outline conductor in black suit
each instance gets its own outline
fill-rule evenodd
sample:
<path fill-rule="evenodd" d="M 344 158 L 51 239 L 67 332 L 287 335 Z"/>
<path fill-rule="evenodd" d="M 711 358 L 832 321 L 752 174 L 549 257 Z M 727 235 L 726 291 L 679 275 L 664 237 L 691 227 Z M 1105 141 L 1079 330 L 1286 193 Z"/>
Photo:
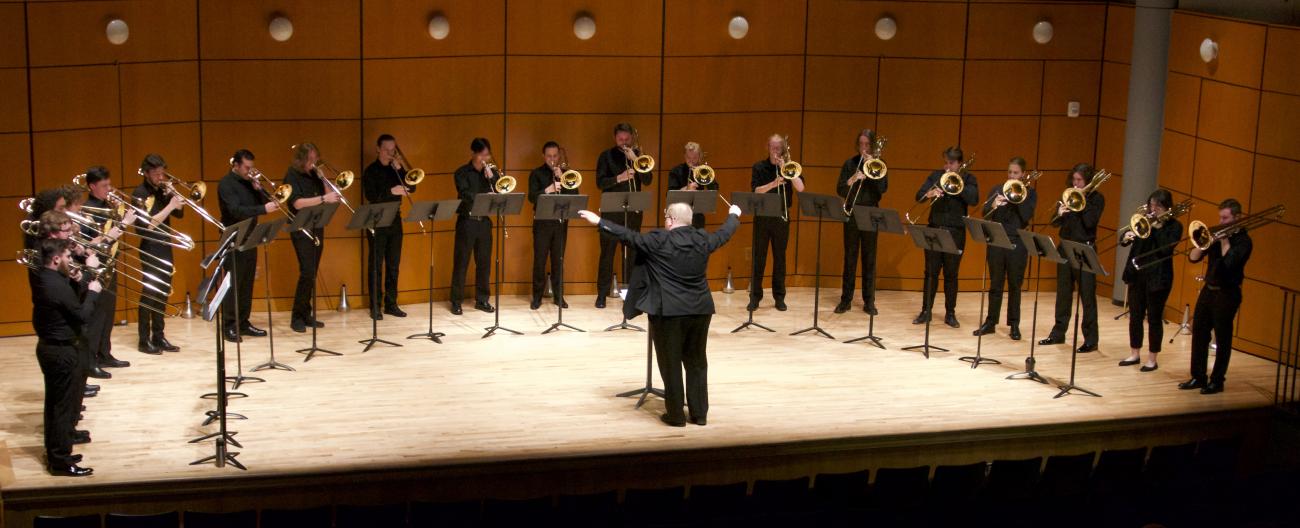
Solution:
<path fill-rule="evenodd" d="M 686 371 L 686 400 L 690 408 L 689 421 L 704 426 L 708 408 L 706 344 L 711 316 L 715 311 L 706 276 L 709 255 L 729 240 L 739 225 L 740 208 L 733 205 L 723 226 L 713 234 L 691 226 L 693 210 L 688 204 L 674 203 L 666 208 L 664 229 L 657 229 L 643 234 L 601 218 L 591 211 L 579 211 L 582 217 L 635 249 L 639 257 L 632 273 L 624 311 L 628 319 L 645 312 L 648 316 L 661 376 L 665 385 L 666 411 L 660 419 L 670 426 L 683 427 L 688 418 L 683 411 L 682 366 Z"/>

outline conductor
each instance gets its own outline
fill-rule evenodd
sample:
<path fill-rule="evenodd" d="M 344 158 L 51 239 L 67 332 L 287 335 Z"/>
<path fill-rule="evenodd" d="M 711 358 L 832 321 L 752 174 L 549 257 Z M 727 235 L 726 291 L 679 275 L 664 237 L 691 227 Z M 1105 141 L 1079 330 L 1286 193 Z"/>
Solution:
<path fill-rule="evenodd" d="M 710 293 L 706 274 L 709 255 L 726 243 L 738 228 L 740 209 L 733 205 L 723 226 L 716 232 L 710 233 L 692 226 L 693 209 L 685 203 L 673 203 L 665 211 L 664 227 L 643 234 L 602 219 L 594 212 L 583 210 L 578 213 L 586 220 L 635 248 L 638 253 L 637 263 L 631 274 L 624 310 L 628 319 L 645 312 L 648 316 L 661 376 L 665 386 L 666 411 L 661 417 L 662 422 L 675 427 L 684 427 L 688 417 L 683 411 L 682 369 L 685 365 L 686 402 L 689 406 L 689 421 L 701 426 L 705 425 L 708 408 L 706 347 L 709 326 L 715 307 Z"/>

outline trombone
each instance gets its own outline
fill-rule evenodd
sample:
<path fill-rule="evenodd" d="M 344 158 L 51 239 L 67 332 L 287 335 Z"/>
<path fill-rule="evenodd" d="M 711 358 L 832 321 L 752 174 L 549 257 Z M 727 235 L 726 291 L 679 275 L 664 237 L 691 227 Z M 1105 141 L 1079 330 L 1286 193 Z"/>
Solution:
<path fill-rule="evenodd" d="M 560 151 L 560 159 L 557 166 L 561 170 L 561 174 L 554 180 L 563 190 L 575 190 L 579 188 L 582 182 L 582 177 L 581 173 L 573 169 L 569 168 L 567 161 L 567 152 L 565 148 L 561 146 Z"/>
<path fill-rule="evenodd" d="M 991 201 L 1000 195 L 1005 197 L 1009 203 L 1016 204 L 1021 204 L 1027 199 L 1030 187 L 1032 187 L 1041 174 L 1038 170 L 1033 170 L 1022 180 L 1018 180 L 1008 179 L 1003 185 L 999 194 L 995 194 L 987 199 L 981 205 L 981 209 Z M 982 214 L 981 218 L 987 218 L 997 210 L 999 206 L 995 205 L 989 209 L 987 214 Z"/>
<path fill-rule="evenodd" d="M 887 165 L 881 158 L 883 150 L 888 140 L 885 136 L 878 136 L 872 145 L 871 160 L 864 156 L 858 170 L 870 179 L 879 180 L 885 177 L 888 171 Z M 842 207 L 845 214 L 851 216 L 855 204 L 866 181 L 857 182 L 857 187 L 850 190 L 846 195 L 850 198 L 845 201 Z"/>
<path fill-rule="evenodd" d="M 801 176 L 802 172 L 802 167 L 800 163 L 791 160 L 788 136 L 782 136 L 782 149 L 781 158 L 782 162 L 778 170 L 778 176 L 788 181 L 793 180 Z M 781 220 L 788 222 L 789 218 L 786 195 L 784 190 L 785 182 L 781 182 L 777 187 L 782 205 L 782 209 Z"/>
<path fill-rule="evenodd" d="M 974 161 L 976 157 L 972 157 L 962 162 L 955 171 L 948 171 L 942 174 L 932 189 L 937 188 L 943 191 L 944 195 L 955 196 L 961 194 L 964 190 L 964 181 L 963 177 L 969 167 Z M 910 224 L 915 225 L 920 215 L 913 216 L 913 211 L 924 203 L 923 210 L 928 210 L 941 196 L 937 196 L 927 201 L 918 201 L 905 213 L 905 217 Z"/>
<path fill-rule="evenodd" d="M 128 302 L 134 302 L 138 306 L 160 314 L 166 317 L 179 316 L 179 309 L 174 313 L 168 313 L 166 309 L 172 306 L 166 302 L 167 293 L 162 291 L 155 286 L 146 282 L 139 278 L 123 274 L 122 276 L 145 288 L 157 291 L 162 295 L 161 297 L 151 294 L 124 284 L 121 286 L 129 292 L 137 294 L 142 298 L 148 297 L 165 307 L 161 309 L 128 299 Z M 96 281 L 106 282 L 108 276 L 113 274 L 113 268 L 105 266 L 94 268 L 72 262 L 68 262 L 69 268 L 87 275 Z M 38 271 L 42 268 L 38 251 L 33 249 L 24 249 L 17 252 L 16 263 Z"/>
<path fill-rule="evenodd" d="M 409 205 L 413 208 L 414 202 L 409 193 L 411 187 L 415 186 L 422 182 L 426 174 L 424 170 L 420 168 L 412 168 L 412 165 L 406 157 L 400 147 L 395 141 L 394 143 L 396 153 L 395 157 L 403 168 L 408 171 L 402 176 L 402 184 L 408 188 L 406 196 Z M 423 220 L 417 222 L 422 232 L 427 232 Z"/>
<path fill-rule="evenodd" d="M 1150 236 L 1156 224 L 1162 225 L 1171 219 L 1181 216 L 1192 209 L 1193 202 L 1190 198 L 1182 201 L 1169 210 L 1159 215 L 1152 215 L 1147 204 L 1141 205 L 1134 214 L 1130 216 L 1128 225 L 1121 227 L 1116 234 L 1119 238 L 1121 245 L 1126 245 L 1123 238 L 1128 231 L 1132 231 L 1136 238 L 1145 239 Z"/>
<path fill-rule="evenodd" d="M 149 241 L 162 243 L 188 251 L 194 249 L 194 241 L 190 236 L 165 223 L 153 224 L 151 210 L 154 204 L 153 195 L 146 198 L 137 198 L 123 193 L 120 189 L 112 188 L 104 199 L 114 206 L 115 210 L 121 211 L 130 210 L 136 213 L 136 224 L 137 229 L 133 234 Z M 84 189 L 89 189 L 85 182 L 86 173 L 74 175 L 72 180 L 73 184 Z M 30 213 L 32 202 L 28 200 L 24 200 L 19 203 L 20 208 Z M 81 220 L 92 223 L 85 215 L 78 215 Z M 121 216 L 126 216 L 124 211 Z M 74 216 L 74 221 L 79 220 Z"/>
<path fill-rule="evenodd" d="M 1280 204 L 1271 207 L 1259 213 L 1244 215 L 1240 218 L 1232 222 L 1211 227 L 1199 220 L 1195 220 L 1190 223 L 1187 237 L 1169 245 L 1145 252 L 1132 258 L 1135 268 L 1139 269 L 1159 263 L 1185 253 L 1189 253 L 1193 249 L 1205 251 L 1215 242 L 1221 239 L 1228 238 L 1243 230 L 1255 229 L 1280 220 L 1286 211 L 1285 206 Z M 1144 263 L 1139 263 L 1142 259 L 1180 244 L 1184 240 L 1190 240 L 1192 248 L 1175 252 L 1169 255 Z"/>
<path fill-rule="evenodd" d="M 351 186 L 355 179 L 355 174 L 351 171 L 340 171 L 323 159 L 319 159 L 317 163 L 317 169 L 323 168 L 335 174 L 332 180 L 324 175 L 324 171 L 318 171 L 318 175 L 330 190 L 340 196 L 340 201 L 351 213 L 355 214 L 355 210 L 346 199 L 342 192 Z"/>
<path fill-rule="evenodd" d="M 288 210 L 287 204 L 292 194 L 292 186 L 288 184 L 283 184 L 277 185 L 272 182 L 258 169 L 254 168 L 249 170 L 249 177 L 259 183 L 259 187 L 265 199 L 269 201 L 275 201 L 278 205 L 277 209 L 283 213 L 291 222 L 295 219 L 295 215 Z M 320 242 L 309 229 L 303 228 L 299 230 L 310 239 L 315 245 L 319 246 Z"/>
<path fill-rule="evenodd" d="M 1086 208 L 1087 202 L 1087 196 L 1093 192 L 1103 183 L 1111 177 L 1111 173 L 1105 169 L 1100 169 L 1093 176 L 1089 183 L 1082 189 L 1071 186 L 1065 189 L 1062 193 L 1061 198 L 1057 203 L 1057 209 L 1053 214 L 1050 222 L 1055 223 L 1060 219 L 1061 215 L 1058 208 L 1063 204 L 1069 211 L 1077 213 L 1082 211 Z"/>
<path fill-rule="evenodd" d="M 184 204 L 192 209 L 206 221 L 212 224 L 220 230 L 224 230 L 224 226 L 198 203 L 206 196 L 206 182 L 199 181 L 188 183 L 165 170 L 163 173 L 166 179 L 162 184 L 168 192 L 181 198 Z M 145 176 L 143 169 L 136 169 L 141 178 Z M 182 188 L 185 192 L 178 192 L 178 187 Z"/>
<path fill-rule="evenodd" d="M 137 272 L 159 282 L 166 282 L 148 272 L 143 271 L 143 267 L 148 267 L 159 273 L 165 274 L 169 277 L 174 274 L 171 263 L 161 258 L 144 252 L 139 252 L 167 266 L 146 261 L 135 253 L 123 253 L 118 251 L 123 242 L 119 240 L 110 244 L 106 242 L 96 243 L 82 236 L 78 233 L 74 233 L 69 239 L 79 246 L 98 255 L 108 268 L 115 263 L 120 263 L 129 270 Z M 21 230 L 25 233 L 32 236 L 40 236 L 38 221 L 28 220 L 21 220 L 20 225 Z M 135 258 L 138 266 L 125 262 L 120 258 L 125 255 L 129 255 Z M 129 249 L 136 249 L 133 245 L 125 244 Z"/>
<path fill-rule="evenodd" d="M 633 138 L 631 147 L 621 147 L 625 155 L 627 169 L 631 170 L 635 173 L 629 180 L 629 191 L 636 192 L 640 190 L 636 175 L 649 173 L 655 168 L 655 161 L 653 157 L 642 153 L 639 144 L 639 132 L 633 128 Z"/>
<path fill-rule="evenodd" d="M 716 179 L 716 172 L 707 162 L 707 153 L 702 153 L 701 156 L 702 161 L 700 165 L 690 168 L 690 179 L 700 187 L 704 188 L 714 183 Z M 718 196 L 729 208 L 732 205 L 720 192 Z"/>
<path fill-rule="evenodd" d="M 495 174 L 492 185 L 492 193 L 505 194 L 513 192 L 517 185 L 517 180 L 513 177 L 508 175 L 502 174 L 495 164 L 493 159 L 489 158 L 484 164 L 485 170 Z"/>

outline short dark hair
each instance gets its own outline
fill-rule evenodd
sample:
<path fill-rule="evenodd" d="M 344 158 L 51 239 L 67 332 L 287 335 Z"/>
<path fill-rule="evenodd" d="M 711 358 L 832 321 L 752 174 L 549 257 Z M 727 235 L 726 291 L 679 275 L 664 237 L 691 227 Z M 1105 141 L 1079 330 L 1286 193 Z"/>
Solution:
<path fill-rule="evenodd" d="M 1242 206 L 1240 202 L 1234 198 L 1228 198 L 1219 203 L 1219 209 L 1229 209 L 1234 216 L 1238 216 L 1242 214 Z"/>
<path fill-rule="evenodd" d="M 78 186 L 71 184 L 62 185 L 58 190 L 59 196 L 65 199 L 66 205 L 71 205 L 79 202 L 82 200 L 83 194 L 82 190 Z M 51 205 L 52 208 L 53 203 Z"/>
<path fill-rule="evenodd" d="M 1082 175 L 1085 180 L 1090 178 L 1093 174 L 1093 169 L 1091 165 L 1085 162 L 1077 163 L 1070 171 L 1071 178 L 1074 173 L 1078 173 Z"/>
<path fill-rule="evenodd" d="M 626 132 L 631 134 L 635 134 L 636 132 L 635 128 L 630 123 L 626 122 L 619 122 L 614 126 L 613 130 L 613 134 L 616 135 L 620 132 Z"/>
<path fill-rule="evenodd" d="M 1148 202 L 1154 201 L 1166 209 L 1172 209 L 1172 193 L 1166 189 L 1158 188 L 1149 195 Z"/>
<path fill-rule="evenodd" d="M 944 150 L 942 154 L 946 160 L 960 162 L 964 161 L 964 153 L 958 146 L 952 146 Z"/>
<path fill-rule="evenodd" d="M 553 141 L 547 141 L 543 146 L 543 152 L 548 149 L 553 148 L 559 149 L 560 145 L 557 142 Z"/>
<path fill-rule="evenodd" d="M 140 165 L 140 169 L 145 172 L 158 168 L 167 168 L 167 165 L 164 159 L 159 155 L 154 153 L 150 153 L 145 156 Z"/>
<path fill-rule="evenodd" d="M 86 170 L 86 174 L 85 181 L 87 185 L 94 184 L 104 180 L 110 178 L 110 174 L 107 168 L 101 165 L 97 165 L 91 167 Z"/>
<path fill-rule="evenodd" d="M 476 154 L 492 148 L 488 139 L 481 137 L 476 137 L 471 141 L 470 148 L 472 152 Z"/>
<path fill-rule="evenodd" d="M 1011 158 L 1009 162 L 1010 164 L 1014 164 L 1020 167 L 1023 172 L 1027 167 L 1027 162 L 1024 158 L 1019 156 L 1014 156 L 1016 157 Z"/>
<path fill-rule="evenodd" d="M 59 198 L 65 197 L 62 186 L 58 188 L 44 189 L 35 194 L 31 208 L 30 219 L 38 219 L 44 212 L 53 210 Z"/>
<path fill-rule="evenodd" d="M 381 146 L 383 142 L 390 141 L 395 141 L 395 137 L 389 134 L 385 133 L 380 135 L 376 141 L 376 146 Z"/>
<path fill-rule="evenodd" d="M 246 149 L 238 149 L 233 155 L 231 159 L 231 165 L 238 165 L 247 160 L 254 160 L 255 158 L 252 152 Z"/>
<path fill-rule="evenodd" d="M 65 239 L 52 239 L 48 238 L 40 241 L 38 246 L 40 254 L 41 264 L 42 267 L 46 266 L 51 263 L 54 257 L 60 255 L 64 252 L 70 250 L 72 246 L 72 241 Z"/>

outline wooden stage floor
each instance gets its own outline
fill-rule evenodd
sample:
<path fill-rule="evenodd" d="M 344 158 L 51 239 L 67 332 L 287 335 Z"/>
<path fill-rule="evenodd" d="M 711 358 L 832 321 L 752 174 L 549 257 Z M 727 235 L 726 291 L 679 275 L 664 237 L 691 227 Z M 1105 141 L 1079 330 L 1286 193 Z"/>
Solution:
<path fill-rule="evenodd" d="M 505 298 L 501 324 L 527 334 L 479 338 L 493 316 L 469 309 L 463 317 L 450 316 L 444 303 L 434 304 L 434 329 L 448 333 L 442 344 L 404 338 L 427 328 L 426 305 L 408 305 L 409 318 L 386 317 L 379 325 L 381 337 L 404 344 L 400 349 L 381 345 L 364 354 L 358 341 L 370 336 L 370 322 L 364 310 L 322 313 L 321 345 L 344 354 L 338 357 L 319 356 L 307 363 L 293 350 L 307 346 L 311 335 L 290 332 L 287 314 L 275 314 L 276 357 L 298 370 L 258 372 L 267 382 L 242 385 L 249 398 L 232 400 L 230 409 L 249 418 L 229 422 L 243 446 L 238 458 L 249 470 L 188 464 L 213 452 L 212 443 L 186 443 L 216 428 L 199 426 L 212 403 L 198 397 L 214 389 L 213 326 L 200 320 L 169 320 L 167 336 L 183 350 L 154 357 L 136 352 L 134 326 L 115 329 L 116 355 L 133 366 L 115 370 L 98 397 L 89 399 L 82 427 L 91 430 L 95 442 L 78 448 L 96 475 L 85 479 L 53 478 L 42 469 L 42 385 L 32 337 L 0 339 L 0 487 L 8 495 L 71 487 L 192 482 L 196 480 L 462 465 L 506 461 L 665 452 L 840 439 L 896 438 L 939 433 L 1141 419 L 1260 408 L 1271 405 L 1275 363 L 1242 353 L 1234 354 L 1225 393 L 1209 396 L 1175 389 L 1187 376 L 1189 337 L 1181 336 L 1161 354 L 1160 370 L 1149 374 L 1115 364 L 1128 354 L 1126 320 L 1112 320 L 1121 310 L 1101 300 L 1102 351 L 1079 356 L 1077 383 L 1104 396 L 1071 395 L 1055 400 L 1056 387 L 1003 378 L 1021 368 L 1030 346 L 1028 317 L 1021 342 L 1009 341 L 1005 326 L 984 340 L 984 355 L 1004 362 L 974 369 L 956 358 L 974 353 L 979 294 L 961 293 L 960 330 L 934 324 L 932 343 L 951 349 L 928 358 L 899 348 L 921 343 L 923 327 L 910 324 L 919 304 L 917 292 L 881 291 L 876 329 L 889 349 L 841 342 L 866 333 L 867 318 L 858 303 L 847 315 L 831 314 L 839 290 L 823 290 L 821 323 L 838 341 L 812 335 L 788 335 L 811 324 L 812 289 L 796 289 L 789 295 L 790 312 L 775 312 L 768 297 L 755 319 L 777 330 L 728 333 L 745 319 L 745 294 L 713 294 L 718 306 L 710 337 L 710 410 L 708 427 L 667 428 L 657 419 L 664 407 L 657 397 L 636 411 L 632 400 L 612 395 L 642 385 L 645 369 L 645 333 L 600 331 L 619 320 L 619 302 L 597 311 L 590 297 L 574 297 L 564 320 L 588 331 L 539 335 L 556 318 L 553 304 L 531 312 L 524 297 Z M 1070 357 L 1067 346 L 1038 347 L 1038 371 L 1054 381 L 1069 379 Z M 267 359 L 267 338 L 248 338 L 243 348 L 244 369 Z M 1050 294 L 1040 303 L 1039 338 L 1050 328 Z M 265 313 L 258 313 L 253 324 L 265 327 Z M 1034 298 L 1026 294 L 1024 309 L 1027 317 Z"/>

